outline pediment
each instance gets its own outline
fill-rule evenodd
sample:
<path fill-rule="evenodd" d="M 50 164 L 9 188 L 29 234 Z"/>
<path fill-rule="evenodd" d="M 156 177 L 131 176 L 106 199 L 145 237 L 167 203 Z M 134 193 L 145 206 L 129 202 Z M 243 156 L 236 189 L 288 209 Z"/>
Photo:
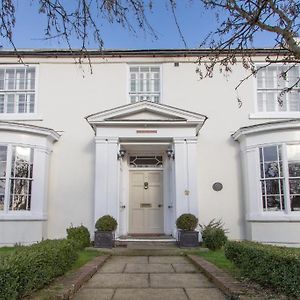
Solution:
<path fill-rule="evenodd" d="M 146 108 L 141 109 L 141 110 L 118 115 L 106 119 L 107 121 L 111 120 L 128 121 L 155 121 L 153 120 L 160 121 L 174 121 L 178 120 L 179 121 L 185 120 L 187 119 L 181 117 L 170 114 L 169 114 L 158 112 L 153 111 Z"/>
<path fill-rule="evenodd" d="M 87 116 L 86 118 L 89 123 L 101 122 L 118 121 L 151 120 L 172 121 L 202 121 L 206 119 L 206 116 L 196 113 L 184 110 L 166 105 L 154 103 L 147 101 L 143 101 L 136 103 L 118 107 L 108 110 L 100 112 Z"/>
<path fill-rule="evenodd" d="M 202 126 L 207 118 L 206 116 L 196 113 L 163 104 L 154 103 L 147 101 L 143 101 L 132 104 L 129 104 L 93 114 L 86 117 L 87 122 L 95 129 L 97 126 L 122 125 L 131 125 L 137 123 L 142 123 L 144 124 L 151 123 L 152 125 L 157 124 L 157 126 L 164 125 L 180 124 L 183 126 L 195 126 L 199 130 Z"/>

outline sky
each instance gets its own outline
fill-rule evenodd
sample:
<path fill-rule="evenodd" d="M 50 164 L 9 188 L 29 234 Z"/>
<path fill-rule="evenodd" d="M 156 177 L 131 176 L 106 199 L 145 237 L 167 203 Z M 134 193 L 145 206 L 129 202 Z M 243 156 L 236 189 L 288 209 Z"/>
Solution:
<path fill-rule="evenodd" d="M 173 16 L 169 7 L 167 7 L 164 0 L 154 0 L 153 13 L 147 13 L 147 17 L 157 36 L 157 39 L 151 34 L 138 29 L 135 33 L 129 31 L 118 24 L 111 24 L 102 20 L 99 23 L 102 37 L 104 41 L 104 49 L 179 49 L 186 48 L 176 26 Z M 36 5 L 37 0 L 15 0 L 16 4 L 16 24 L 13 33 L 14 43 L 18 49 L 31 48 L 53 48 L 58 49 L 67 47 L 66 43 L 62 40 L 50 39 L 52 40 L 45 40 L 44 35 L 44 31 L 46 24 L 46 17 L 38 13 L 38 9 Z M 177 0 L 176 16 L 188 48 L 198 48 L 203 40 L 210 31 L 215 29 L 217 25 L 215 14 L 204 9 L 201 5 L 199 0 Z M 260 33 L 256 38 L 254 42 L 254 47 L 273 47 L 274 41 L 270 35 L 265 33 Z M 72 48 L 80 48 L 80 43 L 74 37 L 72 40 Z M 5 40 L 1 40 L 1 44 L 4 49 L 12 48 L 10 44 Z M 96 43 L 90 38 L 88 48 L 98 48 Z M 68 5 L 75 0 L 63 0 Z"/>

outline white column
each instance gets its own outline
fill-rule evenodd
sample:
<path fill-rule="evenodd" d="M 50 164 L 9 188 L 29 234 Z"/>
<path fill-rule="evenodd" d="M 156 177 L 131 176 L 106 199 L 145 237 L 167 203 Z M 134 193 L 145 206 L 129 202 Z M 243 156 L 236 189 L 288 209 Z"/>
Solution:
<path fill-rule="evenodd" d="M 197 181 L 197 138 L 174 138 L 175 162 L 175 183 L 176 215 L 177 219 L 181 214 L 186 213 L 191 213 L 197 216 L 199 215 L 198 208 Z"/>
<path fill-rule="evenodd" d="M 94 216 L 94 223 L 100 217 L 107 214 L 112 216 L 118 221 L 119 216 L 118 185 L 119 181 L 118 176 L 119 161 L 117 160 L 118 146 L 118 138 L 102 138 L 100 139 L 96 137 L 95 166 L 95 183 Z"/>

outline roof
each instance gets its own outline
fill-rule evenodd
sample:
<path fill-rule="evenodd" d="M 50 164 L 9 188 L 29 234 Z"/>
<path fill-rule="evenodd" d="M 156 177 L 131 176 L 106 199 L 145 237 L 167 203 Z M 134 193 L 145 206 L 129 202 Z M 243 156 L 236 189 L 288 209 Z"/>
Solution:
<path fill-rule="evenodd" d="M 79 49 L 75 49 L 71 50 L 67 49 L 19 49 L 17 53 L 14 49 L 4 49 L 0 50 L 0 57 L 14 57 L 18 56 L 27 57 L 66 57 L 70 56 L 72 57 L 85 55 L 91 57 L 185 57 L 204 56 L 220 51 L 206 48 L 200 48 L 198 49 L 107 49 L 103 50 L 95 49 L 90 49 L 86 51 L 82 51 Z M 286 53 L 286 50 L 281 49 L 267 48 L 252 48 L 254 49 L 241 50 L 243 51 L 235 50 L 222 50 L 222 53 L 229 53 L 235 51 L 236 55 L 249 54 L 254 54 L 258 56 L 263 56 L 275 54 Z"/>

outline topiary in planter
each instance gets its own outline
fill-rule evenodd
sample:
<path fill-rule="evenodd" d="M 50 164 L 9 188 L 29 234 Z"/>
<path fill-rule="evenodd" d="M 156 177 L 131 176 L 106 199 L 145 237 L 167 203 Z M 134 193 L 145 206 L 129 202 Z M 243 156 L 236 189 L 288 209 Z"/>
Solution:
<path fill-rule="evenodd" d="M 109 215 L 105 215 L 98 219 L 95 225 L 96 229 L 100 231 L 115 231 L 117 227 L 117 222 L 114 218 Z"/>
<path fill-rule="evenodd" d="M 199 232 L 195 230 L 198 224 L 198 218 L 195 216 L 191 214 L 182 214 L 176 221 L 176 225 L 179 230 L 178 231 L 178 241 L 179 247 L 197 247 L 199 244 Z"/>
<path fill-rule="evenodd" d="M 95 225 L 95 226 L 97 230 L 95 233 L 95 238 L 94 243 L 95 247 L 104 248 L 112 248 L 114 245 L 114 233 L 113 233 L 116 229 L 118 224 L 116 220 L 112 217 L 108 215 L 105 215 L 98 219 Z"/>
<path fill-rule="evenodd" d="M 186 213 L 188 214 L 183 214 L 179 217 L 177 218 L 176 223 L 177 228 L 183 230 L 190 231 L 194 231 L 198 224 L 198 218 L 192 214 L 190 214 Z"/>

